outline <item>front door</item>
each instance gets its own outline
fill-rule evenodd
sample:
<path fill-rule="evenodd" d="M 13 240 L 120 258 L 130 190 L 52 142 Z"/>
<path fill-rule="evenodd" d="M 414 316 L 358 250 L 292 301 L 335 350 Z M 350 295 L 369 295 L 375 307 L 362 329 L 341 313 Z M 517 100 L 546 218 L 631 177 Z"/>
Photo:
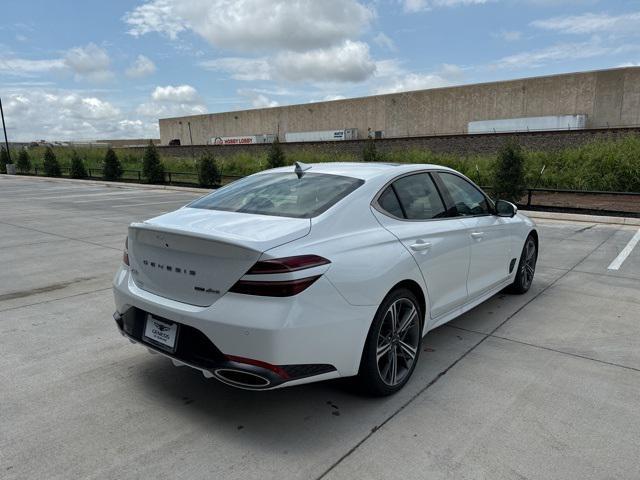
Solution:
<path fill-rule="evenodd" d="M 512 257 L 509 219 L 494 215 L 492 207 L 484 194 L 474 185 L 462 177 L 453 173 L 439 172 L 439 176 L 458 213 L 458 217 L 465 226 L 465 230 L 471 242 L 471 258 L 467 283 L 469 299 L 473 300 L 504 282 L 508 277 L 510 264 Z"/>

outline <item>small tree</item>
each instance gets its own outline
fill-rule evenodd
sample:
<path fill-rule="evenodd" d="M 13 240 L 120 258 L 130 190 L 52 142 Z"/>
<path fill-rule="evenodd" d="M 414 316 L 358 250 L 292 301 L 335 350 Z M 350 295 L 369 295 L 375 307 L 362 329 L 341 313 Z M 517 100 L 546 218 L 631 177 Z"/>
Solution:
<path fill-rule="evenodd" d="M 382 154 L 377 150 L 375 143 L 375 138 L 369 137 L 366 141 L 362 153 L 362 158 L 364 162 L 374 162 L 381 161 L 383 158 Z"/>
<path fill-rule="evenodd" d="M 61 177 L 61 172 L 60 165 L 58 161 L 54 152 L 51 147 L 47 147 L 44 154 L 43 162 L 43 166 L 44 172 L 46 176 L 55 177 Z"/>
<path fill-rule="evenodd" d="M 495 198 L 507 200 L 515 203 L 520 201 L 525 191 L 524 157 L 519 145 L 513 142 L 506 142 L 499 151 L 495 169 L 493 190 Z"/>
<path fill-rule="evenodd" d="M 70 177 L 76 179 L 83 179 L 89 177 L 83 161 L 77 151 L 73 150 L 71 156 L 70 173 Z"/>
<path fill-rule="evenodd" d="M 198 179 L 201 186 L 206 188 L 210 188 L 220 184 L 220 172 L 217 163 L 213 154 L 206 154 L 201 157 L 199 164 Z"/>
<path fill-rule="evenodd" d="M 112 148 L 108 148 L 105 157 L 103 165 L 103 179 L 111 181 L 117 181 L 122 177 L 123 171 L 122 167 L 119 161 L 115 152 Z"/>
<path fill-rule="evenodd" d="M 29 173 L 31 169 L 31 163 L 29 155 L 26 149 L 22 148 L 19 152 L 17 160 L 16 165 L 17 170 L 21 173 Z"/>
<path fill-rule="evenodd" d="M 143 175 L 147 182 L 153 184 L 164 183 L 165 180 L 164 175 L 164 167 L 161 161 L 155 145 L 150 141 L 144 152 L 143 163 Z"/>
<path fill-rule="evenodd" d="M 281 167 L 285 165 L 286 158 L 281 146 L 277 137 L 276 137 L 273 142 L 268 153 L 267 162 L 270 168 L 274 168 Z"/>
<path fill-rule="evenodd" d="M 6 166 L 9 162 L 9 157 L 8 153 L 3 146 L 1 149 L 0 147 L 0 173 L 6 173 Z"/>

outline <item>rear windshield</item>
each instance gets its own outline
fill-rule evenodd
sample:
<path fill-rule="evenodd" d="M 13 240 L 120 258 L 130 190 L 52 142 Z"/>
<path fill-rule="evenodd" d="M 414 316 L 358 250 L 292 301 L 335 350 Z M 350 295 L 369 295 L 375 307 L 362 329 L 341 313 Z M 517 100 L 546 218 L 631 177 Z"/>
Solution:
<path fill-rule="evenodd" d="M 364 180 L 343 176 L 314 173 L 306 173 L 300 180 L 295 173 L 273 173 L 251 176 L 228 185 L 188 205 L 191 208 L 197 208 L 299 218 L 309 218 L 319 215 L 363 184 Z"/>

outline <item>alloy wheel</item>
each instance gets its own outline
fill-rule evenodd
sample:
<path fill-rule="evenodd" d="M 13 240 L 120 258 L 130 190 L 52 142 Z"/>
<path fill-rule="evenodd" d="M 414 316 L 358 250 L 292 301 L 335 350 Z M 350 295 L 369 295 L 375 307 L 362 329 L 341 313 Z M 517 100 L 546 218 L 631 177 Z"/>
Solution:
<path fill-rule="evenodd" d="M 530 238 L 526 243 L 524 255 L 525 253 L 522 269 L 523 286 L 528 289 L 532 282 L 534 276 L 537 258 L 536 246 L 534 240 Z"/>
<path fill-rule="evenodd" d="M 379 376 L 386 385 L 393 386 L 402 383 L 410 372 L 417 356 L 417 351 L 420 339 L 420 328 L 419 311 L 415 304 L 408 298 L 400 298 L 391 304 L 382 320 L 378 334 L 377 343 L 376 360 Z"/>

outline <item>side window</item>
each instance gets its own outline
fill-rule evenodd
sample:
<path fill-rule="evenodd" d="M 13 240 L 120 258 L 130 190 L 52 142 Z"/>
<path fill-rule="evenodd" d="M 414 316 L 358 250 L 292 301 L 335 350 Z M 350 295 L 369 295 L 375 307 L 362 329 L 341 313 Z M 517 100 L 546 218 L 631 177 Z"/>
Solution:
<path fill-rule="evenodd" d="M 391 186 L 388 186 L 378 199 L 378 203 L 381 208 L 390 214 L 396 217 L 400 218 L 404 218 L 404 214 L 401 207 L 397 197 Z"/>
<path fill-rule="evenodd" d="M 465 216 L 482 215 L 490 213 L 490 208 L 485 196 L 474 186 L 464 179 L 456 175 L 448 173 L 440 172 L 438 174 L 449 193 L 457 210 L 458 215 Z"/>
<path fill-rule="evenodd" d="M 441 198 L 432 179 L 428 173 L 421 173 L 403 177 L 394 182 L 393 186 L 404 211 L 406 219 L 423 220 L 437 218 L 446 216 L 445 209 Z"/>

